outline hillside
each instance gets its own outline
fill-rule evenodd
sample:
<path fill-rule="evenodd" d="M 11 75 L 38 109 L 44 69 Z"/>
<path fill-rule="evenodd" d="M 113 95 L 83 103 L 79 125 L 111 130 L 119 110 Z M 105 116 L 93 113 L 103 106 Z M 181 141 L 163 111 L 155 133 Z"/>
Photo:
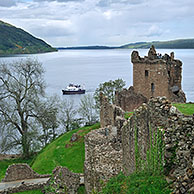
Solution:
<path fill-rule="evenodd" d="M 178 39 L 180 40 L 163 41 L 144 42 L 140 42 L 127 44 L 120 47 L 120 48 L 139 49 L 145 49 L 150 48 L 151 45 L 153 45 L 158 49 L 194 49 L 194 39 Z"/>
<path fill-rule="evenodd" d="M 52 47 L 42 40 L 35 37 L 21 29 L 4 22 L 0 20 L 0 54 L 27 54 L 40 53 L 56 51 L 56 49 Z"/>
<path fill-rule="evenodd" d="M 100 127 L 99 123 L 98 123 L 91 126 L 85 127 L 68 132 L 58 138 L 43 149 L 34 160 L 32 163 L 32 169 L 41 174 L 51 174 L 54 168 L 58 166 L 65 166 L 69 169 L 74 172 L 79 173 L 83 172 L 84 163 L 85 155 L 84 136 L 92 130 L 96 129 Z M 77 133 L 79 137 L 77 141 L 73 142 L 70 141 L 71 137 L 73 133 Z"/>

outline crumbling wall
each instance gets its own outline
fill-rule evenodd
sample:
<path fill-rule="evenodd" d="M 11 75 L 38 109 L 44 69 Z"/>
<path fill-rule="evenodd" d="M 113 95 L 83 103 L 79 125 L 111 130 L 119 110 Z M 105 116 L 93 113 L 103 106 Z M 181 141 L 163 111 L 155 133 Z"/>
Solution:
<path fill-rule="evenodd" d="M 140 93 L 148 99 L 152 97 L 165 96 L 171 101 L 176 102 L 186 102 L 186 98 L 181 86 L 182 76 L 182 61 L 174 59 L 174 52 L 170 56 L 166 54 L 163 57 L 161 54 L 157 54 L 154 47 L 151 47 L 148 53 L 148 56 L 141 58 L 137 51 L 133 51 L 131 55 L 131 60 L 133 64 L 133 85 L 135 93 Z"/>
<path fill-rule="evenodd" d="M 115 126 L 116 118 L 118 116 L 124 117 L 124 111 L 119 107 L 115 105 L 109 103 L 108 98 L 101 93 L 100 100 L 101 107 L 100 108 L 100 123 L 102 128 L 110 125 Z"/>
<path fill-rule="evenodd" d="M 54 169 L 52 173 L 52 176 L 47 183 L 47 184 L 44 190 L 44 193 L 48 193 L 52 194 L 59 193 L 63 194 L 64 193 L 73 194 L 77 194 L 77 191 L 81 183 L 82 184 L 84 183 L 80 181 L 82 176 L 83 178 L 83 174 L 71 172 L 68 168 L 59 166 Z"/>
<path fill-rule="evenodd" d="M 185 116 L 178 111 L 175 107 L 173 107 L 165 97 L 163 97 L 150 99 L 148 103 L 141 106 L 135 111 L 133 115 L 128 121 L 124 123 L 122 130 L 122 138 L 123 160 L 123 166 L 124 172 L 128 175 L 135 171 L 135 131 L 136 129 L 138 139 L 137 140 L 140 150 L 139 148 L 140 155 L 142 159 L 146 159 L 146 153 L 149 146 L 150 138 L 150 130 L 155 131 L 158 129 L 164 131 L 165 157 L 165 168 L 169 178 L 174 181 L 174 193 L 189 193 L 194 191 L 193 179 L 194 173 L 194 117 L 190 116 Z"/>
<path fill-rule="evenodd" d="M 19 180 L 31 179 L 42 178 L 46 178 L 51 176 L 49 175 L 41 175 L 32 170 L 30 166 L 27 164 L 12 164 L 14 165 L 10 165 L 7 170 L 6 173 L 5 178 L 1 181 L 4 182 L 9 182 Z"/>
<path fill-rule="evenodd" d="M 147 102 L 147 98 L 142 95 L 143 94 L 138 94 L 134 92 L 134 88 L 132 86 L 128 89 L 129 90 L 125 89 L 121 91 L 117 91 L 115 94 L 115 102 L 116 106 L 117 106 L 121 107 L 124 111 L 131 112 L 135 109 L 137 108 L 144 103 Z"/>
<path fill-rule="evenodd" d="M 91 132 L 85 136 L 85 156 L 84 171 L 84 175 L 85 187 L 88 194 L 92 193 L 92 191 L 99 191 L 106 182 L 112 177 L 116 175 L 121 171 L 122 167 L 122 153 L 121 144 L 117 139 L 117 129 L 116 127 L 108 126 L 110 127 L 101 128 Z"/>

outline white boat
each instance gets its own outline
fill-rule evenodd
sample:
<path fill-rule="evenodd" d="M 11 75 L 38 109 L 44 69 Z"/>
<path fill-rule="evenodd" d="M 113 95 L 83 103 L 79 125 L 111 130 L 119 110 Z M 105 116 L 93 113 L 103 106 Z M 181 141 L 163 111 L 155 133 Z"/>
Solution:
<path fill-rule="evenodd" d="M 65 88 L 67 89 L 62 90 L 64 96 L 65 95 L 80 94 L 85 94 L 85 88 L 82 86 L 81 85 L 69 84 L 70 85 Z"/>

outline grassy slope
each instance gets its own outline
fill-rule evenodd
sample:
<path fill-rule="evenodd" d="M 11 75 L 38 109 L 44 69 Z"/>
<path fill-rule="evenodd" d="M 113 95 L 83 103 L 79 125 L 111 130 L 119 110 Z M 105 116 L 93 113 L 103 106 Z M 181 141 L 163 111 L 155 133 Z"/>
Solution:
<path fill-rule="evenodd" d="M 186 115 L 193 115 L 194 113 L 194 104 L 192 103 L 174 103 L 173 105 L 182 113 Z"/>
<path fill-rule="evenodd" d="M 163 175 L 151 175 L 144 172 L 140 173 L 134 173 L 129 176 L 125 176 L 121 173 L 118 175 L 110 179 L 107 184 L 100 193 L 101 194 L 115 194 L 119 193 L 124 194 L 170 194 L 171 192 L 171 188 L 170 190 L 169 185 L 166 181 Z"/>
<path fill-rule="evenodd" d="M 85 127 L 71 131 L 62 135 L 46 147 L 32 160 L 13 159 L 9 160 L 4 160 L 0 161 L 0 179 L 2 179 L 5 175 L 6 170 L 8 166 L 14 163 L 27 163 L 32 166 L 33 169 L 37 172 L 41 174 L 47 173 L 51 173 L 53 169 L 57 166 L 65 166 L 67 167 L 74 172 L 83 172 L 84 160 L 85 156 L 84 143 L 84 136 L 92 130 L 96 129 L 100 127 L 100 123 L 98 123 L 91 126 Z M 77 133 L 81 136 L 77 142 L 71 143 L 70 140 L 73 133 Z M 16 194 L 39 194 L 43 193 L 39 190 L 32 190 L 34 191 L 30 191 L 20 192 Z M 69 147 L 67 148 L 64 146 L 68 145 Z M 81 193 L 83 193 L 82 190 Z"/>
<path fill-rule="evenodd" d="M 35 171 L 41 174 L 50 173 L 51 173 L 54 168 L 58 166 L 64 166 L 68 167 L 71 171 L 79 173 L 79 172 L 83 172 L 83 168 L 85 155 L 84 144 L 84 135 L 94 129 L 99 128 L 100 124 L 95 124 L 95 125 L 78 129 L 76 130 L 71 131 L 63 135 L 56 140 L 50 144 L 44 149 L 41 152 L 36 158 L 33 162 L 32 167 Z M 70 139 L 73 133 L 77 132 L 81 137 L 77 142 L 72 143 L 71 144 Z"/>
<path fill-rule="evenodd" d="M 0 54 L 13 54 L 32 53 L 40 53 L 45 52 L 56 51 L 56 49 L 52 48 L 52 47 L 42 40 L 35 37 L 25 31 L 21 29 L 11 25 L 3 22 L 0 19 Z"/>

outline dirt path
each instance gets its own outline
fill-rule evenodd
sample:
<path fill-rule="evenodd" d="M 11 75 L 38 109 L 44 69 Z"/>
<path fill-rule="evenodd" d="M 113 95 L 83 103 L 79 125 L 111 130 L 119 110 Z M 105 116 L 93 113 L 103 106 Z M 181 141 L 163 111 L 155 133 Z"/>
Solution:
<path fill-rule="evenodd" d="M 0 192 L 5 190 L 9 188 L 16 187 L 21 185 L 24 184 L 28 185 L 29 184 L 36 184 L 45 183 L 47 182 L 49 178 L 41 178 L 37 179 L 31 179 L 21 180 L 10 182 L 6 182 L 0 183 Z"/>

